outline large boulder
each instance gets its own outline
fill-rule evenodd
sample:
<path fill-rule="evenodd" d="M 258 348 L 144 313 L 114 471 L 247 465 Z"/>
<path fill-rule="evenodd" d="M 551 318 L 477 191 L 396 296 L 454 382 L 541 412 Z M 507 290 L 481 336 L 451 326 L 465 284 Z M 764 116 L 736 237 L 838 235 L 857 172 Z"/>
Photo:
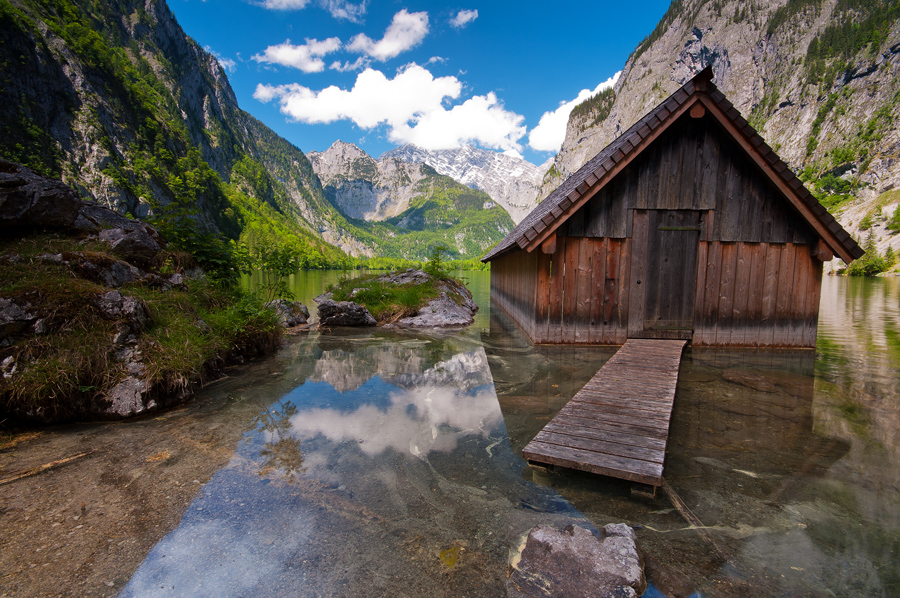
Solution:
<path fill-rule="evenodd" d="M 277 299 L 266 304 L 266 307 L 275 311 L 279 318 L 280 323 L 287 328 L 291 328 L 306 324 L 310 316 L 308 308 L 302 302 L 293 302 L 283 299 Z"/>
<path fill-rule="evenodd" d="M 136 227 L 131 230 L 124 228 L 105 229 L 99 232 L 99 239 L 109 245 L 112 253 L 128 262 L 146 267 L 151 266 L 155 257 L 162 248 L 158 240 L 151 235 L 145 228 Z"/>
<path fill-rule="evenodd" d="M 438 281 L 436 286 L 441 291 L 438 297 L 431 300 L 418 311 L 416 315 L 400 319 L 396 322 L 396 326 L 416 328 L 439 328 L 468 326 L 474 322 L 474 315 L 479 309 L 468 289 L 463 284 L 451 279 L 443 279 Z M 382 277 L 385 282 L 396 282 L 396 284 L 406 284 L 410 282 L 417 284 L 427 281 L 432 276 L 420 270 L 406 270 L 408 271 Z"/>
<path fill-rule="evenodd" d="M 110 244 L 114 253 L 126 260 L 141 265 L 148 265 L 164 243 L 156 229 L 145 223 L 131 219 L 96 203 L 84 201 L 68 186 L 61 181 L 42 176 L 26 167 L 0 158 L 0 231 L 23 232 L 37 229 L 99 233 L 102 239 Z"/>
<path fill-rule="evenodd" d="M 337 302 L 330 298 L 321 295 L 315 299 L 318 305 L 317 309 L 320 326 L 328 327 L 333 326 L 374 326 L 378 323 L 366 308 L 354 302 L 344 301 Z"/>
<path fill-rule="evenodd" d="M 634 598 L 641 595 L 647 586 L 633 530 L 627 524 L 609 524 L 603 528 L 599 539 L 590 531 L 582 527 L 570 525 L 561 531 L 546 525 L 540 525 L 530 530 L 520 554 L 511 562 L 507 588 L 509 598 Z"/>
<path fill-rule="evenodd" d="M 0 229 L 23 229 L 40 228 L 63 229 L 72 228 L 82 202 L 72 189 L 60 181 L 41 176 L 22 166 L 0 158 Z"/>

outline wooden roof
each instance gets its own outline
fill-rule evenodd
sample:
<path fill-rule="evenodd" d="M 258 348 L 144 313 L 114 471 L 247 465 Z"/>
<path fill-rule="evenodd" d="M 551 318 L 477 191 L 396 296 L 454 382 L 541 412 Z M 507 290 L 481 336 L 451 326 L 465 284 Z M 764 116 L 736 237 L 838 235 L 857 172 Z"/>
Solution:
<path fill-rule="evenodd" d="M 835 255 L 848 263 L 865 254 L 856 242 L 818 201 L 712 82 L 712 68 L 707 67 L 638 121 L 564 182 L 517 225 L 515 229 L 481 259 L 486 262 L 508 251 L 521 248 L 531 252 L 612 179 L 684 113 L 699 102 L 721 124 L 815 230 Z"/>

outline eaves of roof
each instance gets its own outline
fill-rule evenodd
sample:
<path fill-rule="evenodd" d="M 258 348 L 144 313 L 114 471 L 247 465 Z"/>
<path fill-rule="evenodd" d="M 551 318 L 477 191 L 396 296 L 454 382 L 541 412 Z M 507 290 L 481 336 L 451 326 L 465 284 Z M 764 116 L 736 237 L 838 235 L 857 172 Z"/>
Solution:
<path fill-rule="evenodd" d="M 518 248 L 533 251 L 573 214 L 601 189 L 685 112 L 700 103 L 715 117 L 816 231 L 833 253 L 848 263 L 865 254 L 857 243 L 816 199 L 723 94 L 712 82 L 712 68 L 707 67 L 638 121 L 564 182 L 519 223 L 510 233 L 481 259 L 486 263 L 503 253 Z"/>

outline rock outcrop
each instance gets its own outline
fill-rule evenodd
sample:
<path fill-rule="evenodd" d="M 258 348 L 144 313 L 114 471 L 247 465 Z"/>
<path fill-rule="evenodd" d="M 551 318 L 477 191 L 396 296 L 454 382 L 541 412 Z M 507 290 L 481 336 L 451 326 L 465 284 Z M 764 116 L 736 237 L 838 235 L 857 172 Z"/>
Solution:
<path fill-rule="evenodd" d="M 824 3 L 814 5 L 777 0 L 763 0 L 755 3 L 690 1 L 673 3 L 655 30 L 632 54 L 615 86 L 612 103 L 586 103 L 571 113 L 562 147 L 539 192 L 542 199 L 656 105 L 707 65 L 713 66 L 715 84 L 796 174 L 810 166 L 816 179 L 828 172 L 855 186 L 856 200 L 834 215 L 848 232 L 862 238 L 874 229 L 879 250 L 900 250 L 900 236 L 883 225 L 896 209 L 900 195 L 883 195 L 900 186 L 900 101 L 900 19 L 885 7 Z M 863 44 L 857 40 L 870 17 L 880 22 Z M 845 29 L 851 23 L 861 29 L 852 34 Z"/>
<path fill-rule="evenodd" d="M 641 595 L 647 586 L 633 530 L 627 524 L 609 524 L 602 529 L 600 540 L 588 529 L 571 525 L 560 531 L 547 525 L 539 525 L 530 531 L 521 551 L 511 563 L 507 586 L 508 598 L 634 598 Z"/>
<path fill-rule="evenodd" d="M 335 301 L 329 297 L 321 296 L 316 298 L 319 323 L 319 327 L 330 327 L 334 326 L 347 327 L 363 327 L 374 326 L 378 323 L 366 308 L 356 303 L 348 301 Z"/>
<path fill-rule="evenodd" d="M 280 324 L 286 328 L 292 328 L 306 324 L 310 316 L 308 308 L 300 302 L 294 302 L 283 299 L 278 299 L 268 303 L 266 307 L 275 311 L 279 318 Z"/>

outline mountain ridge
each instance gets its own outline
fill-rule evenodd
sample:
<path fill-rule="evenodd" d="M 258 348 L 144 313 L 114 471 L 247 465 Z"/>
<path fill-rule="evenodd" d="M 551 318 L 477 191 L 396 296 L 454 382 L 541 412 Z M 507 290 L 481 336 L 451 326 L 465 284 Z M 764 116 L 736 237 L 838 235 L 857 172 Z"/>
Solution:
<path fill-rule="evenodd" d="M 413 144 L 406 144 L 383 153 L 381 158 L 388 156 L 410 162 L 427 164 L 443 175 L 449 176 L 462 184 L 485 192 L 508 212 L 516 224 L 537 205 L 537 194 L 544 174 L 550 166 L 551 159 L 538 167 L 521 158 L 494 151 L 480 149 L 468 144 L 455 149 L 429 151 Z"/>
<path fill-rule="evenodd" d="M 821 0 L 754 0 L 748 4 L 715 0 L 675 0 L 658 25 L 630 56 L 614 89 L 579 104 L 570 114 L 565 140 L 542 184 L 540 194 L 542 198 L 694 74 L 711 64 L 717 86 L 844 226 L 859 238 L 874 234 L 880 250 L 900 248 L 898 200 L 892 193 L 900 183 L 900 130 L 893 123 L 900 122 L 900 2 L 879 3 L 867 0 L 832 2 Z"/>
<path fill-rule="evenodd" d="M 514 224 L 508 213 L 486 193 L 466 186 L 448 176 L 442 175 L 426 164 L 405 161 L 385 153 L 377 160 L 355 145 L 338 140 L 324 152 L 309 152 L 310 162 L 323 185 L 326 198 L 347 219 L 351 233 L 368 243 L 366 251 L 373 251 L 376 242 L 383 257 L 424 260 L 438 245 L 446 247 L 451 258 L 478 258 L 512 229 Z"/>

